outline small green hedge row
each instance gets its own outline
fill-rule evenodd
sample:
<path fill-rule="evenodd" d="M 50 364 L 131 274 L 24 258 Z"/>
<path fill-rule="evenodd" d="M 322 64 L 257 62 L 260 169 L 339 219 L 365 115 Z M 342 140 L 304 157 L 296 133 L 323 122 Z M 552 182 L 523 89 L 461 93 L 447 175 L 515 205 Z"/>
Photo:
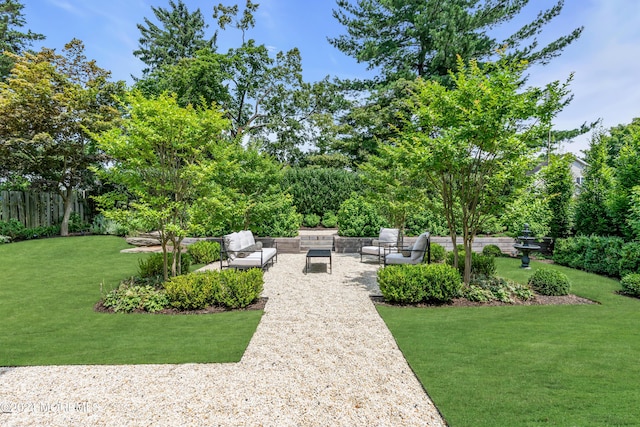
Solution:
<path fill-rule="evenodd" d="M 30 228 L 25 227 L 19 220 L 14 218 L 7 221 L 0 221 L 0 236 L 4 236 L 8 238 L 6 243 L 13 241 L 27 240 L 60 235 L 60 227 L 59 225 Z M 74 231 L 71 227 L 71 222 L 69 231 Z"/>
<path fill-rule="evenodd" d="M 220 260 L 220 243 L 211 241 L 201 240 L 188 246 L 187 252 L 191 257 L 192 264 L 208 264 Z"/>
<path fill-rule="evenodd" d="M 635 273 L 633 274 L 629 274 L 623 277 L 620 282 L 624 293 L 628 295 L 636 297 L 640 297 L 640 274 Z"/>
<path fill-rule="evenodd" d="M 625 243 L 620 237 L 582 236 L 572 238 L 556 239 L 553 257 L 555 263 L 573 268 L 579 269 L 598 274 L 614 277 L 621 277 L 633 273 L 640 273 L 640 242 Z"/>
<path fill-rule="evenodd" d="M 378 270 L 378 283 L 385 300 L 392 303 L 413 304 L 422 302 L 435 303 L 448 303 L 459 294 L 461 287 L 461 279 L 457 270 L 445 264 L 420 264 L 416 265 L 400 265 L 388 266 Z"/>
<path fill-rule="evenodd" d="M 164 289 L 172 307 L 183 310 L 201 309 L 215 304 L 229 308 L 243 308 L 258 299 L 263 289 L 263 271 L 258 269 L 250 269 L 246 271 L 228 270 L 200 272 L 175 277 L 164 283 Z"/>
<path fill-rule="evenodd" d="M 528 281 L 529 286 L 535 291 L 542 295 L 557 296 L 567 295 L 570 290 L 570 281 L 566 275 L 556 270 L 546 268 L 542 268 L 535 271 Z"/>

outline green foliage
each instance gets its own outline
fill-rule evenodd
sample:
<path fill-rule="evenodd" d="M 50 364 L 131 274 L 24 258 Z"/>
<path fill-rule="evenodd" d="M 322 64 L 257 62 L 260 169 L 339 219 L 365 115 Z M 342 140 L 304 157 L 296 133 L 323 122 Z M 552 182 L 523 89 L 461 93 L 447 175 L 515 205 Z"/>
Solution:
<path fill-rule="evenodd" d="M 461 284 L 460 275 L 455 269 L 445 264 L 420 264 L 418 265 L 406 265 L 388 266 L 378 270 L 378 283 L 381 291 L 386 300 L 392 303 L 413 304 L 422 302 L 435 303 L 448 303 L 459 294 Z"/>
<path fill-rule="evenodd" d="M 430 261 L 438 263 L 443 261 L 446 255 L 446 251 L 444 247 L 442 245 L 435 243 L 431 243 L 430 246 Z"/>
<path fill-rule="evenodd" d="M 142 278 L 155 278 L 163 276 L 164 260 L 162 253 L 154 253 L 145 258 L 141 258 L 138 262 L 138 275 Z M 188 274 L 191 261 L 189 254 L 182 254 L 180 258 L 181 262 L 180 268 L 182 274 Z M 168 260 L 167 261 L 170 266 L 173 262 L 173 254 L 168 252 L 167 256 Z"/>
<path fill-rule="evenodd" d="M 338 212 L 338 225 L 339 229 L 338 233 L 340 236 L 353 237 L 371 237 L 378 236 L 380 228 L 385 224 L 382 218 L 381 218 L 375 205 L 367 201 L 363 196 L 353 195 L 343 202 Z"/>
<path fill-rule="evenodd" d="M 500 257 L 504 255 L 502 251 L 498 246 L 494 244 L 490 244 L 483 247 L 482 254 L 486 256 L 496 257 Z"/>
<path fill-rule="evenodd" d="M 499 277 L 493 277 L 479 276 L 471 280 L 470 286 L 465 287 L 462 293 L 464 297 L 471 301 L 478 302 L 500 301 L 506 303 L 511 303 L 516 299 L 526 301 L 533 298 L 534 294 L 530 287 Z"/>
<path fill-rule="evenodd" d="M 434 214 L 431 210 L 425 209 L 418 209 L 418 210 L 410 212 L 407 217 L 405 227 L 405 234 L 408 236 L 416 236 L 426 231 L 430 231 L 431 235 L 440 236 L 448 235 L 448 229 L 445 217 Z"/>
<path fill-rule="evenodd" d="M 535 148 L 549 131 L 552 119 L 563 107 L 569 81 L 549 83 L 545 88 L 522 88 L 522 77 L 526 64 L 516 61 L 510 61 L 504 56 L 494 63 L 483 63 L 458 61 L 458 71 L 450 76 L 454 84 L 449 88 L 433 81 L 417 81 L 409 104 L 411 116 L 407 116 L 398 143 L 393 149 L 400 154 L 396 157 L 403 160 L 401 166 L 411 171 L 416 183 L 420 184 L 425 191 L 436 192 L 440 195 L 441 209 L 449 226 L 449 235 L 461 230 L 468 246 L 488 218 L 499 217 L 515 196 L 517 189 L 525 187 L 528 182 L 526 172 L 531 168 Z M 470 265 L 466 265 L 464 275 L 465 284 L 470 280 Z"/>
<path fill-rule="evenodd" d="M 317 168 L 287 168 L 284 173 L 281 185 L 283 190 L 289 192 L 293 197 L 293 202 L 298 212 L 304 215 L 311 214 L 322 215 L 328 211 L 337 212 L 341 204 L 350 197 L 352 193 L 363 193 L 362 185 L 357 174 L 341 169 Z"/>
<path fill-rule="evenodd" d="M 213 107 L 197 109 L 191 106 L 182 109 L 173 96 L 163 94 L 148 100 L 138 90 L 127 95 L 128 113 L 122 125 L 94 136 L 99 146 L 112 160 L 109 168 L 98 171 L 101 178 L 114 185 L 115 191 L 95 197 L 104 215 L 123 224 L 140 223 L 146 228 L 160 231 L 162 248 L 171 246 L 174 252 L 180 248 L 183 239 L 196 225 L 191 211 L 194 205 L 204 198 L 217 198 L 222 191 L 213 179 L 219 168 L 226 164 L 233 146 L 227 142 L 223 142 L 223 131 L 228 124 L 221 111 Z M 165 280 L 179 273 L 165 265 L 163 274 Z"/>
<path fill-rule="evenodd" d="M 221 296 L 221 303 L 228 308 L 243 308 L 258 299 L 263 289 L 264 280 L 262 270 L 258 269 L 250 269 L 246 271 L 240 271 L 229 269 L 221 272 L 222 291 Z"/>
<path fill-rule="evenodd" d="M 303 225 L 307 227 L 316 227 L 320 224 L 321 220 L 321 216 L 314 214 L 308 214 L 304 216 L 303 221 Z"/>
<path fill-rule="evenodd" d="M 202 240 L 200 240 L 188 246 L 187 250 L 193 264 L 208 264 L 220 260 L 220 244 L 217 242 Z"/>
<path fill-rule="evenodd" d="M 620 237 L 578 236 L 574 238 L 557 239 L 554 244 L 553 258 L 555 263 L 599 274 L 607 275 L 613 277 L 620 277 L 622 267 L 631 269 L 639 267 L 636 263 L 635 258 L 640 252 L 636 250 L 633 243 L 625 244 Z"/>
<path fill-rule="evenodd" d="M 541 268 L 535 271 L 531 276 L 528 281 L 529 286 L 535 291 L 543 295 L 557 296 L 566 295 L 569 293 L 571 286 L 569 279 L 567 275 L 555 269 Z"/>
<path fill-rule="evenodd" d="M 522 188 L 516 190 L 513 201 L 506 206 L 499 218 L 500 223 L 506 228 L 506 234 L 511 237 L 516 237 L 521 235 L 525 223 L 529 224 L 529 228 L 532 236 L 542 237 L 550 235 L 550 225 L 552 214 L 549 204 L 549 197 L 532 181 Z"/>
<path fill-rule="evenodd" d="M 574 160 L 573 154 L 566 154 L 564 155 L 551 155 L 547 166 L 542 169 L 541 174 L 544 181 L 545 192 L 549 199 L 549 208 L 551 212 L 550 229 L 550 236 L 553 238 L 560 238 L 567 237 L 572 226 L 571 221 L 572 198 L 575 190 L 573 176 L 571 172 L 571 164 Z"/>
<path fill-rule="evenodd" d="M 336 215 L 333 211 L 329 211 L 325 212 L 322 218 L 322 225 L 326 228 L 336 228 L 338 224 L 338 219 Z"/>
<path fill-rule="evenodd" d="M 125 281 L 117 288 L 110 291 L 103 299 L 103 305 L 108 308 L 112 309 L 116 312 L 131 312 L 135 310 L 141 310 L 149 312 L 156 312 L 168 307 L 169 301 L 164 291 L 156 289 L 152 286 L 146 285 L 145 286 L 135 285 Z"/>
<path fill-rule="evenodd" d="M 24 33 L 18 30 L 26 25 L 26 20 L 22 12 L 24 6 L 20 0 L 4 0 L 0 5 L 0 52 L 3 52 L 0 56 L 0 80 L 4 80 L 8 76 L 13 65 L 13 60 L 3 53 L 6 52 L 16 54 L 20 54 L 31 46 L 34 41 L 46 39 L 44 35 L 32 32 L 31 29 Z"/>
<path fill-rule="evenodd" d="M 109 72 L 97 66 L 95 62 L 87 60 L 82 42 L 76 39 L 65 45 L 61 55 L 51 49 L 43 48 L 39 53 L 25 52 L 21 55 L 8 54 L 16 64 L 6 81 L 0 81 L 0 156 L 3 160 L 0 169 L 0 181 L 11 182 L 18 179 L 29 182 L 29 187 L 35 190 L 60 194 L 63 201 L 63 217 L 60 229 L 60 235 L 68 235 L 73 191 L 96 181 L 89 171 L 89 167 L 97 167 L 104 159 L 92 138 L 92 132 L 99 132 L 110 126 L 117 125 L 122 113 L 117 109 L 117 100 L 124 90 L 124 82 L 109 82 Z"/>
<path fill-rule="evenodd" d="M 471 272 L 471 277 L 481 275 L 479 276 L 494 277 L 496 269 L 495 258 L 494 256 L 480 255 L 482 254 L 472 253 Z M 462 261 L 465 255 L 463 248 L 458 248 L 459 265 L 458 266 L 461 276 L 464 271 L 464 264 Z M 452 251 L 447 253 L 446 259 L 446 263 L 452 267 L 454 264 L 454 254 Z"/>
<path fill-rule="evenodd" d="M 622 287 L 624 293 L 636 297 L 640 297 L 640 274 L 636 273 L 626 275 L 621 279 L 620 283 Z"/>
<path fill-rule="evenodd" d="M 261 199 L 259 203 L 254 206 L 251 214 L 251 218 L 248 227 L 258 236 L 285 237 L 293 237 L 297 235 L 302 222 L 302 215 L 296 212 L 295 208 L 292 203 L 292 199 L 290 195 L 274 194 L 271 197 Z"/>
<path fill-rule="evenodd" d="M 608 163 L 609 157 L 606 140 L 601 132 L 596 134 L 592 137 L 585 160 L 588 164 L 585 169 L 583 182 L 577 197 L 574 218 L 576 235 L 597 235 L 604 236 L 616 234 L 607 204 L 614 181 L 613 169 Z"/>
<path fill-rule="evenodd" d="M 632 242 L 624 245 L 621 250 L 619 264 L 619 276 L 623 277 L 629 274 L 640 273 L 640 242 Z"/>
<path fill-rule="evenodd" d="M 178 0 L 177 5 L 174 0 L 170 0 L 171 9 L 151 6 L 156 20 L 160 25 L 151 22 L 148 18 L 144 18 L 144 24 L 136 24 L 141 33 L 139 41 L 140 47 L 132 53 L 148 66 L 143 71 L 148 73 L 164 65 L 176 64 L 181 58 L 192 58 L 197 50 L 212 46 L 214 40 L 207 40 L 203 37 L 206 26 L 202 13 L 199 8 L 192 14 L 182 0 Z"/>
<path fill-rule="evenodd" d="M 15 241 L 28 240 L 55 236 L 60 234 L 60 225 L 44 226 L 29 228 L 25 227 L 19 220 L 13 218 L 8 221 L 0 221 L 0 234 L 6 237 L 10 240 L 6 242 Z"/>
<path fill-rule="evenodd" d="M 181 310 L 191 310 L 202 309 L 212 305 L 218 304 L 221 300 L 222 288 L 219 271 L 208 271 L 195 273 L 174 277 L 163 284 L 167 296 L 172 307 Z"/>
<path fill-rule="evenodd" d="M 509 8 L 498 8 L 492 3 L 459 0 L 443 3 L 435 0 L 394 2 L 379 0 L 351 2 L 347 0 L 338 0 L 334 16 L 345 28 L 348 34 L 329 39 L 330 43 L 347 55 L 367 64 L 370 69 L 380 69 L 385 79 L 394 80 L 402 77 L 410 79 L 421 76 L 428 80 L 441 80 L 447 76 L 449 71 L 456 68 L 456 57 L 461 54 L 464 60 L 489 57 L 505 45 L 514 50 L 513 56 L 533 63 L 537 62 L 546 63 L 580 35 L 583 28 L 579 28 L 539 49 L 535 40 L 531 45 L 520 46 L 524 43 L 530 43 L 531 35 L 540 33 L 544 25 L 561 12 L 563 4 L 559 3 L 548 10 L 539 12 L 537 18 L 502 41 L 492 38 L 489 31 L 499 24 L 507 23 L 519 14 L 529 1 L 513 1 Z"/>
<path fill-rule="evenodd" d="M 90 231 L 94 234 L 112 235 L 123 236 L 129 234 L 129 230 L 125 227 L 121 225 L 117 222 L 113 220 L 105 218 L 103 214 L 97 214 L 93 219 L 90 229 Z"/>
<path fill-rule="evenodd" d="M 246 271 L 231 269 L 220 271 L 212 271 L 193 273 L 183 276 L 176 277 L 164 283 L 165 291 L 172 307 L 182 310 L 202 309 L 212 305 L 220 305 L 230 309 L 243 308 L 255 301 L 260 295 L 263 289 L 263 272 L 258 269 L 250 269 Z"/>

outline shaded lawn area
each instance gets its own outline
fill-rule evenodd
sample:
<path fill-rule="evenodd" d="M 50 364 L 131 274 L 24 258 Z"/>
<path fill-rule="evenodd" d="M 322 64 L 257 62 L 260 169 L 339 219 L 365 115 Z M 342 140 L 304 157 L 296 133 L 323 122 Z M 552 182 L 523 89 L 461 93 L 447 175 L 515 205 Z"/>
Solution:
<path fill-rule="evenodd" d="M 498 258 L 498 275 L 525 283 L 534 270 L 541 267 L 556 268 L 568 275 L 572 284 L 572 293 L 600 302 L 596 305 L 560 306 L 531 306 L 408 308 L 377 306 L 378 310 L 392 332 L 405 356 L 438 408 L 451 426 L 623 426 L 640 425 L 640 301 L 615 294 L 620 288 L 619 281 L 567 268 L 533 262 L 529 271 L 519 269 L 520 261 L 515 259 Z"/>
<path fill-rule="evenodd" d="M 137 274 L 137 260 L 149 254 L 120 254 L 119 250 L 129 247 L 123 239 L 110 236 L 87 236 L 36 240 L 0 245 L 0 261 L 2 268 L 0 287 L 0 366 L 50 365 L 57 364 L 135 364 L 236 362 L 240 360 L 261 318 L 262 311 L 242 311 L 200 315 L 112 314 L 93 312 L 94 305 L 101 297 L 101 282 L 105 292 L 116 286 L 122 278 Z"/>

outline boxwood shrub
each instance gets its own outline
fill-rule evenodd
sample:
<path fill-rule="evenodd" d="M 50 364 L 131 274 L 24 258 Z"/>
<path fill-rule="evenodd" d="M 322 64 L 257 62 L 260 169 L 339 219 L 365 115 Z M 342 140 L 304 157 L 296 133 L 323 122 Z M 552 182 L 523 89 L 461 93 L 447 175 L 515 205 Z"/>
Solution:
<path fill-rule="evenodd" d="M 496 245 L 495 244 L 491 244 L 484 247 L 483 246 L 482 254 L 486 256 L 499 257 L 503 256 L 502 250 Z"/>
<path fill-rule="evenodd" d="M 461 287 L 461 279 L 457 270 L 445 264 L 421 264 L 417 265 L 394 265 L 378 270 L 378 282 L 381 291 L 386 300 L 392 303 L 413 304 L 422 302 L 435 303 L 447 303 L 459 295 Z"/>
<path fill-rule="evenodd" d="M 430 261 L 433 262 L 438 263 L 443 261 L 446 255 L 446 251 L 444 247 L 441 245 L 437 243 L 431 243 L 430 246 Z"/>
<path fill-rule="evenodd" d="M 202 309 L 214 305 L 219 305 L 228 308 L 243 308 L 258 299 L 263 289 L 263 272 L 258 269 L 250 269 L 246 271 L 231 269 L 220 271 L 212 271 L 193 273 L 182 276 L 174 277 L 164 284 L 166 294 L 172 307 L 182 310 Z"/>
<path fill-rule="evenodd" d="M 640 274 L 636 273 L 632 273 L 634 274 L 629 274 L 623 277 L 620 282 L 624 293 L 628 295 L 636 297 L 640 297 Z"/>
<path fill-rule="evenodd" d="M 495 257 L 478 254 L 474 252 L 472 253 L 471 276 L 479 276 L 491 277 L 495 275 L 496 269 Z M 459 261 L 458 269 L 461 275 L 464 275 L 464 265 L 465 253 L 464 250 L 458 251 Z M 447 264 L 453 266 L 454 262 L 454 254 L 452 251 L 447 253 L 447 259 L 446 257 Z"/>
<path fill-rule="evenodd" d="M 353 237 L 370 237 L 379 236 L 380 227 L 385 224 L 375 205 L 369 202 L 362 196 L 358 196 L 354 194 L 352 197 L 344 201 L 340 207 L 337 220 L 339 229 L 338 233 L 340 236 Z"/>
<path fill-rule="evenodd" d="M 220 246 L 219 242 L 200 240 L 190 245 L 189 245 L 187 250 L 193 264 L 207 264 L 220 260 Z"/>
<path fill-rule="evenodd" d="M 529 279 L 528 283 L 532 289 L 542 295 L 555 296 L 567 295 L 570 290 L 570 282 L 568 278 L 565 274 L 553 269 L 542 268 L 535 271 Z"/>

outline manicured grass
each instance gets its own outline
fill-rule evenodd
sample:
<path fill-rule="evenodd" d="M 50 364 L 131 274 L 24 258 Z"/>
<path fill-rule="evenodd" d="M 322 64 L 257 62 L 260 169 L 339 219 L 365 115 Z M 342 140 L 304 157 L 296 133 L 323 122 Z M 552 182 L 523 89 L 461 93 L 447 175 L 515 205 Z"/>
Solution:
<path fill-rule="evenodd" d="M 93 312 L 94 305 L 101 297 L 101 282 L 105 292 L 116 286 L 120 279 L 136 274 L 138 258 L 149 255 L 121 254 L 120 250 L 129 246 L 121 238 L 106 236 L 79 237 L 46 239 L 0 245 L 1 274 L 0 291 L 0 366 L 48 365 L 57 364 L 129 364 L 234 362 L 239 361 L 262 315 L 262 311 L 243 311 L 204 315 L 110 314 Z"/>
<path fill-rule="evenodd" d="M 601 302 L 597 305 L 563 306 L 516 306 L 459 308 L 447 307 L 423 309 L 378 306 L 378 310 L 391 330 L 406 358 L 450 426 L 627 426 L 640 424 L 640 362 L 640 301 L 615 294 L 620 288 L 618 281 L 575 270 L 533 262 L 529 271 L 519 269 L 520 260 L 498 258 L 498 274 L 524 283 L 533 270 L 542 266 L 559 269 L 568 275 L 572 283 L 572 293 Z"/>

